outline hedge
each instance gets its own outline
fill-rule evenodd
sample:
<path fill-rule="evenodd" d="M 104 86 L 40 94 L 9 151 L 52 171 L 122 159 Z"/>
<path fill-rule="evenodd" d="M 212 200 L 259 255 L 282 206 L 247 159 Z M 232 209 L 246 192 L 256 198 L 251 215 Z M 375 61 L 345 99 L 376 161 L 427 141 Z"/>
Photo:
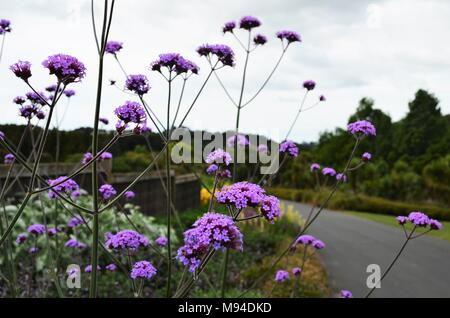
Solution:
<path fill-rule="evenodd" d="M 450 220 L 450 209 L 448 208 L 425 204 L 417 204 L 394 201 L 377 197 L 373 197 L 365 195 L 355 195 L 347 193 L 336 192 L 329 204 L 327 208 L 338 210 L 350 210 L 364 212 L 392 215 L 406 215 L 413 211 L 420 211 L 425 213 L 431 217 L 440 220 Z M 282 199 L 308 203 L 312 203 L 323 202 L 328 194 L 325 192 L 320 195 L 313 191 L 309 190 L 286 188 L 267 188 L 267 192 Z"/>

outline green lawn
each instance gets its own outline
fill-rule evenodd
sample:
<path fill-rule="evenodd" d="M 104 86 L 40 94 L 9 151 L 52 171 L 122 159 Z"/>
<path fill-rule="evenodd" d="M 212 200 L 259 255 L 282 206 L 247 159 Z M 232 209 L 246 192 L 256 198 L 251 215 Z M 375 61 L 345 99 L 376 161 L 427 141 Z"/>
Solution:
<path fill-rule="evenodd" d="M 347 211 L 343 213 L 351 215 L 369 220 L 380 223 L 393 226 L 400 228 L 394 216 L 387 215 L 381 214 L 369 213 L 361 212 Z M 432 231 L 427 234 L 433 236 L 450 241 L 450 221 L 442 221 L 443 229 L 439 231 Z M 408 230 L 411 230 L 410 226 L 407 226 Z"/>

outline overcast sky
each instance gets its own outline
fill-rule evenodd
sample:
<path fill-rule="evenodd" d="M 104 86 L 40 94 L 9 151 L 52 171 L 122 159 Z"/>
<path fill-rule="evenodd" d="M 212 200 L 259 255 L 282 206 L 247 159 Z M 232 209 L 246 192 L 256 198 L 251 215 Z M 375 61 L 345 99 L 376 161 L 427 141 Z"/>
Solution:
<path fill-rule="evenodd" d="M 189 81 L 185 107 L 205 78 L 208 67 L 206 61 L 197 56 L 195 48 L 202 43 L 224 43 L 233 47 L 237 53 L 237 67 L 219 71 L 234 97 L 238 95 L 244 55 L 230 35 L 222 36 L 221 29 L 223 22 L 249 15 L 257 16 L 263 24 L 257 31 L 269 37 L 269 43 L 252 54 L 249 66 L 246 96 L 250 97 L 269 73 L 280 53 L 279 41 L 273 34 L 283 28 L 301 33 L 304 42 L 291 46 L 279 69 L 261 95 L 243 111 L 241 118 L 242 131 L 270 135 L 277 139 L 282 139 L 298 108 L 303 92 L 300 84 L 307 79 L 314 79 L 318 84 L 305 106 L 315 103 L 320 93 L 327 97 L 327 102 L 301 116 L 291 138 L 298 142 L 316 140 L 320 132 L 344 125 L 363 96 L 373 97 L 376 105 L 397 120 L 405 115 L 409 102 L 417 89 L 424 88 L 434 93 L 441 102 L 441 108 L 444 113 L 450 112 L 450 44 L 449 40 L 450 20 L 450 2 L 445 0 L 393 0 L 387 1 L 345 0 L 270 0 L 152 0 L 117 0 L 110 40 L 124 41 L 124 48 L 118 56 L 129 74 L 143 73 L 148 76 L 152 87 L 148 97 L 162 118 L 165 113 L 167 89 L 159 74 L 148 72 L 148 65 L 162 52 L 178 52 L 195 61 L 201 68 L 201 75 Z M 12 20 L 13 32 L 7 36 L 0 68 L 0 123 L 24 123 L 17 117 L 17 107 L 11 102 L 14 97 L 28 91 L 26 86 L 8 70 L 8 66 L 19 59 L 31 61 L 33 65 L 31 82 L 40 90 L 54 81 L 40 65 L 48 55 L 59 53 L 72 54 L 87 65 L 87 78 L 72 87 L 78 93 L 71 101 L 63 127 L 67 129 L 92 125 L 96 86 L 96 52 L 90 19 L 90 0 L 23 0 L 0 2 L 0 17 Z M 218 131 L 234 129 L 236 112 L 213 77 L 186 123 L 191 128 Z M 113 119 L 112 110 L 133 97 L 105 84 L 101 115 Z M 123 75 L 111 56 L 106 57 L 105 79 L 115 79 L 121 87 L 124 82 Z M 96 1 L 99 14 L 101 1 Z M 239 36 L 246 35 L 238 31 Z"/>

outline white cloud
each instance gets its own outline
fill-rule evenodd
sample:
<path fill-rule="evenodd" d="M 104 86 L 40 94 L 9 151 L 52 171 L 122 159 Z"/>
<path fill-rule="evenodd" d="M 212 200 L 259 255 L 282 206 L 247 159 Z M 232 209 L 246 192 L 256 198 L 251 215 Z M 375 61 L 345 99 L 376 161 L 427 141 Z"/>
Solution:
<path fill-rule="evenodd" d="M 450 23 L 450 3 L 438 0 L 334 1 L 257 0 L 224 2 L 220 1 L 183 0 L 149 1 L 118 1 L 110 38 L 123 41 L 126 45 L 120 55 L 121 62 L 130 73 L 144 73 L 149 76 L 152 88 L 149 98 L 159 115 L 164 116 L 167 92 L 164 83 L 157 75 L 148 73 L 148 65 L 159 53 L 176 51 L 195 61 L 203 68 L 200 77 L 190 81 L 185 101 L 190 102 L 206 74 L 207 65 L 194 51 L 197 46 L 205 42 L 223 42 L 239 49 L 230 36 L 222 36 L 220 29 L 222 22 L 248 14 L 258 16 L 264 23 L 258 32 L 268 35 L 270 40 L 267 46 L 256 51 L 250 62 L 246 97 L 251 96 L 271 69 L 279 54 L 279 44 L 273 35 L 278 29 L 292 29 L 301 33 L 304 40 L 300 45 L 293 45 L 265 91 L 242 113 L 241 130 L 250 132 L 269 126 L 280 128 L 282 136 L 295 113 L 302 96 L 301 83 L 307 79 L 315 79 L 318 85 L 311 103 L 322 93 L 327 96 L 328 101 L 316 109 L 303 114 L 292 136 L 296 141 L 315 140 L 320 132 L 344 125 L 349 115 L 353 113 L 359 99 L 365 96 L 374 98 L 377 106 L 392 115 L 395 120 L 401 118 L 407 110 L 407 103 L 418 88 L 430 89 L 441 101 L 441 107 L 445 113 L 449 112 L 450 92 L 447 84 L 450 79 L 450 45 L 446 39 Z M 64 128 L 92 125 L 96 84 L 96 55 L 90 20 L 90 1 L 24 0 L 20 1 L 1 1 L 0 8 L 1 16 L 12 20 L 14 30 L 6 39 L 4 55 L 0 67 L 2 123 L 19 122 L 16 106 L 11 103 L 12 98 L 27 91 L 26 87 L 8 71 L 7 67 L 18 59 L 30 60 L 33 64 L 33 84 L 42 89 L 53 81 L 39 64 L 47 55 L 62 52 L 76 56 L 88 66 L 88 76 L 84 82 L 74 85 L 78 95 L 72 100 Z M 234 129 L 235 121 L 235 108 L 230 104 L 214 78 L 209 84 L 187 123 L 194 128 L 205 128 L 213 131 Z M 110 116 L 114 108 L 130 97 L 105 84 L 101 115 Z M 238 64 L 234 70 L 223 70 L 221 76 L 235 97 L 239 91 L 243 57 L 239 51 Z M 122 86 L 123 74 L 110 56 L 106 60 L 105 78 L 115 78 Z M 102 8 L 96 7 L 98 17 Z"/>

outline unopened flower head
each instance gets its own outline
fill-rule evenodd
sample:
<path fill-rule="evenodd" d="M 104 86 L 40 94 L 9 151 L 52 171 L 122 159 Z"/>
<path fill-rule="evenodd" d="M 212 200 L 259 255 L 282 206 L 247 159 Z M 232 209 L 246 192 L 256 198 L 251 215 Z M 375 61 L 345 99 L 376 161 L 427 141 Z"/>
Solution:
<path fill-rule="evenodd" d="M 257 34 L 253 39 L 254 44 L 257 45 L 264 45 L 267 41 L 267 37 L 263 35 L 259 34 Z"/>
<path fill-rule="evenodd" d="M 289 279 L 289 272 L 284 270 L 280 270 L 276 272 L 275 279 L 276 282 L 283 282 Z"/>
<path fill-rule="evenodd" d="M 105 125 L 108 125 L 109 124 L 109 120 L 108 119 L 104 117 L 100 117 L 99 120 L 99 121 Z"/>
<path fill-rule="evenodd" d="M 105 48 L 105 52 L 111 54 L 116 54 L 123 48 L 123 44 L 122 42 L 114 41 L 108 41 Z"/>
<path fill-rule="evenodd" d="M 289 140 L 283 141 L 280 145 L 279 151 L 282 153 L 286 153 L 290 156 L 293 157 L 297 157 L 299 152 L 298 148 L 294 142 Z"/>
<path fill-rule="evenodd" d="M 11 21 L 7 19 L 1 19 L 0 22 L 0 34 L 3 34 L 5 32 L 11 32 L 12 30 L 11 25 Z"/>
<path fill-rule="evenodd" d="M 316 85 L 315 81 L 311 80 L 308 80 L 303 82 L 303 86 L 306 90 L 310 91 L 314 89 Z"/>
<path fill-rule="evenodd" d="M 119 250 L 127 250 L 134 251 L 141 247 L 147 247 L 149 242 L 146 237 L 137 232 L 133 230 L 123 230 L 115 234 L 111 234 L 106 241 L 105 245 L 110 249 Z"/>
<path fill-rule="evenodd" d="M 23 96 L 17 96 L 13 99 L 13 103 L 18 104 L 16 105 L 21 105 L 25 103 L 26 100 L 25 99 Z"/>
<path fill-rule="evenodd" d="M 278 31 L 276 34 L 277 38 L 278 38 L 283 41 L 284 40 L 286 40 L 289 44 L 295 42 L 302 42 L 301 37 L 297 32 L 284 30 L 282 31 Z"/>
<path fill-rule="evenodd" d="M 150 262 L 146 261 L 139 261 L 134 264 L 131 271 L 131 278 L 134 280 L 140 278 L 144 279 L 149 280 L 154 276 L 156 275 L 157 271 L 156 269 Z"/>
<path fill-rule="evenodd" d="M 241 18 L 240 23 L 240 28 L 247 30 L 250 30 L 261 25 L 261 23 L 256 17 L 250 16 L 245 16 Z"/>
<path fill-rule="evenodd" d="M 108 184 L 104 184 L 99 188 L 99 192 L 104 200 L 108 200 L 115 196 L 116 196 L 117 192 L 112 185 Z"/>
<path fill-rule="evenodd" d="M 134 92 L 138 95 L 142 96 L 148 92 L 150 88 L 147 77 L 145 75 L 139 74 L 137 75 L 128 75 L 127 78 L 125 85 L 126 89 L 127 89 Z"/>
<path fill-rule="evenodd" d="M 13 64 L 10 66 L 10 70 L 18 77 L 25 81 L 29 81 L 27 80 L 32 76 L 31 69 L 31 63 L 27 61 L 21 61 L 19 60 L 18 62 Z"/>
<path fill-rule="evenodd" d="M 347 128 L 348 132 L 354 135 L 361 136 L 375 136 L 376 134 L 376 129 L 372 123 L 366 120 L 361 120 L 348 124 Z"/>
<path fill-rule="evenodd" d="M 324 95 L 320 95 L 319 100 L 320 101 L 322 102 L 326 101 L 326 97 Z"/>
<path fill-rule="evenodd" d="M 193 224 L 192 228 L 184 232 L 184 245 L 178 249 L 177 256 L 176 258 L 184 265 L 189 267 L 189 271 L 194 272 L 200 265 L 202 260 L 210 248 L 211 247 L 216 250 L 235 249 L 241 251 L 243 248 L 242 235 L 232 218 L 223 214 L 208 212 Z"/>
<path fill-rule="evenodd" d="M 222 149 L 221 150 L 220 148 L 215 150 L 209 154 L 208 155 L 205 161 L 206 163 L 211 164 L 215 163 L 216 164 L 224 164 L 227 166 L 231 163 L 232 159 L 230 154 Z"/>
<path fill-rule="evenodd" d="M 63 54 L 57 54 L 47 57 L 49 58 L 42 63 L 44 67 L 48 69 L 50 74 L 54 74 L 58 79 L 61 82 L 67 85 L 67 84 L 81 81 L 85 76 L 86 69 L 83 63 L 76 58 L 72 56 Z"/>

